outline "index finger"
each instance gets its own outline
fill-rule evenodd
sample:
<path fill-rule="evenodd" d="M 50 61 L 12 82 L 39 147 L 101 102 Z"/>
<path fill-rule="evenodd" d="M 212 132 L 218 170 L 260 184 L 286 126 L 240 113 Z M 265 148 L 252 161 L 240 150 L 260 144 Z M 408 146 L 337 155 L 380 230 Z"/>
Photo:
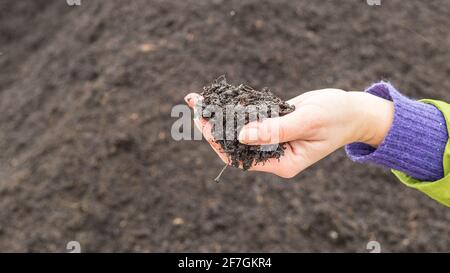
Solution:
<path fill-rule="evenodd" d="M 184 99 L 188 105 L 189 107 L 194 108 L 197 103 L 198 102 L 202 100 L 203 100 L 203 98 L 200 94 L 196 93 L 190 93 L 184 97 Z"/>

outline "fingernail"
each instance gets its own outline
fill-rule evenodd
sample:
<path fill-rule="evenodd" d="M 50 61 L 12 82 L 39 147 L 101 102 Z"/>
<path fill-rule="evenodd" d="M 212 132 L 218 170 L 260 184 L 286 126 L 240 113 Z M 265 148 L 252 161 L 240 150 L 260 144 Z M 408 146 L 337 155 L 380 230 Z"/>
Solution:
<path fill-rule="evenodd" d="M 241 131 L 238 137 L 238 140 L 243 143 L 247 143 L 249 144 L 257 142 L 258 138 L 258 129 L 256 128 L 246 128 Z"/>
<path fill-rule="evenodd" d="M 188 104 L 189 104 L 191 99 L 192 99 L 190 95 L 186 95 L 184 98 L 185 102 Z"/>

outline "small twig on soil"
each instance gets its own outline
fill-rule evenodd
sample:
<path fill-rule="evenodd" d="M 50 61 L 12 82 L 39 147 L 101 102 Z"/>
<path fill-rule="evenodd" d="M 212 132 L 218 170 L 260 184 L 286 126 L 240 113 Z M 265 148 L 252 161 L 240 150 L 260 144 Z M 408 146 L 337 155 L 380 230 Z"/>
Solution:
<path fill-rule="evenodd" d="M 219 183 L 220 178 L 222 174 L 228 166 L 228 164 L 226 164 L 215 179 L 213 180 L 217 183 Z"/>

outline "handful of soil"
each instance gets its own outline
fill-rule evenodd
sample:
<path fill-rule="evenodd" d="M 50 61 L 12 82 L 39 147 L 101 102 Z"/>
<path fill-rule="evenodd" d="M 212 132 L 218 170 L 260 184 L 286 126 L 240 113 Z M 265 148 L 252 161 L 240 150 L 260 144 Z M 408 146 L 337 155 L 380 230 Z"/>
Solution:
<path fill-rule="evenodd" d="M 255 163 L 263 163 L 271 158 L 280 158 L 284 153 L 285 147 L 285 143 L 270 145 L 246 145 L 239 142 L 238 137 L 240 131 L 244 125 L 250 122 L 267 118 L 285 115 L 294 111 L 295 107 L 288 104 L 272 93 L 268 88 L 264 88 L 260 91 L 243 84 L 236 86 L 228 84 L 224 76 L 221 76 L 210 85 L 203 88 L 204 90 L 201 94 L 204 99 L 199 108 L 200 115 L 212 124 L 212 134 L 215 142 L 219 144 L 223 150 L 228 156 L 233 166 L 238 167 L 242 164 L 243 170 L 247 170 Z M 230 118 L 229 111 L 230 107 L 235 109 Z"/>

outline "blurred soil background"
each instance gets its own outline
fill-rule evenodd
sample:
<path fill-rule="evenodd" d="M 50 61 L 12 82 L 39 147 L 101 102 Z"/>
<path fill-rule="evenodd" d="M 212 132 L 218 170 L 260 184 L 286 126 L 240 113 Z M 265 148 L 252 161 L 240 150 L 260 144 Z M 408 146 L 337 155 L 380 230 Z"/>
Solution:
<path fill-rule="evenodd" d="M 174 141 L 169 133 L 176 118 L 171 117 L 172 106 L 183 103 L 185 93 L 197 91 L 223 73 L 232 84 L 247 83 L 256 88 L 268 87 L 285 100 L 306 91 L 330 87 L 359 91 L 381 79 L 388 80 L 410 97 L 450 100 L 450 1 L 381 0 L 381 6 L 370 6 L 363 0 L 342 1 L 242 0 L 145 0 L 122 1 L 81 0 L 81 6 L 70 6 L 63 0 L 16 1 L 2 0 L 0 4 L 0 251 L 65 252 L 67 241 L 80 241 L 82 251 L 97 252 L 205 252 L 240 251 L 263 252 L 367 252 L 366 245 L 369 240 L 379 240 L 383 252 L 450 251 L 450 210 L 423 195 L 402 185 L 386 170 L 352 163 L 341 150 L 288 181 L 269 174 L 243 172 L 236 169 L 227 169 L 218 185 L 212 181 L 223 165 L 205 141 Z"/>

